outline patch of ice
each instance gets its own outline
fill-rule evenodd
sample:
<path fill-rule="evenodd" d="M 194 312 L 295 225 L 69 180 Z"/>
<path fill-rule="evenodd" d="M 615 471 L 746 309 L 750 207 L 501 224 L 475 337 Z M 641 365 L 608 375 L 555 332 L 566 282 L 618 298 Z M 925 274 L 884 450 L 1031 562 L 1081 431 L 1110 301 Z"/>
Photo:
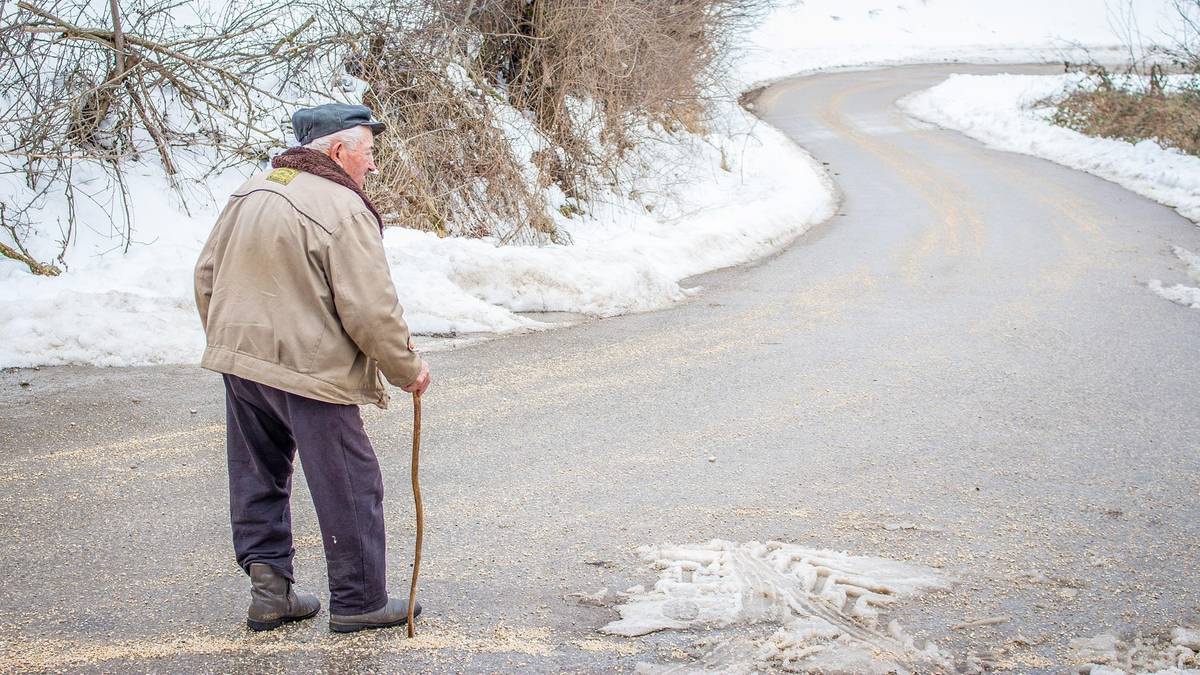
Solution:
<path fill-rule="evenodd" d="M 1176 303 L 1194 309 L 1200 309 L 1200 288 L 1190 286 L 1183 284 L 1177 284 L 1170 286 L 1165 286 L 1162 281 L 1155 279 L 1148 282 L 1148 287 L 1159 296 Z M 1187 274 L 1192 281 L 1200 282 L 1200 256 L 1176 245 L 1172 250 L 1176 256 L 1187 265 Z"/>
<path fill-rule="evenodd" d="M 775 627 L 774 632 L 732 636 L 698 655 L 705 668 L 731 672 L 798 670 L 806 672 L 907 672 L 945 666 L 945 660 L 934 645 L 919 646 L 893 622 L 880 629 L 880 612 L 903 598 L 949 586 L 936 570 L 911 564 L 775 542 L 742 544 L 719 539 L 703 545 L 644 547 L 640 554 L 661 571 L 653 589 L 633 596 L 617 609 L 621 618 L 599 629 L 604 633 L 632 637 L 662 630 L 713 629 L 737 625 Z M 643 665 L 643 672 L 671 672 L 674 667 Z"/>
<path fill-rule="evenodd" d="M 1200 675 L 1200 664 L 1195 647 L 1200 646 L 1200 631 L 1194 628 L 1176 627 L 1169 637 L 1136 635 L 1128 640 L 1112 633 L 1105 633 L 1092 637 L 1072 640 L 1069 644 L 1072 663 L 1078 672 L 1086 672 L 1092 675 Z"/>
<path fill-rule="evenodd" d="M 1194 651 L 1200 652 L 1200 628 L 1191 628 L 1177 627 L 1172 632 L 1172 642 L 1174 645 L 1188 648 Z"/>

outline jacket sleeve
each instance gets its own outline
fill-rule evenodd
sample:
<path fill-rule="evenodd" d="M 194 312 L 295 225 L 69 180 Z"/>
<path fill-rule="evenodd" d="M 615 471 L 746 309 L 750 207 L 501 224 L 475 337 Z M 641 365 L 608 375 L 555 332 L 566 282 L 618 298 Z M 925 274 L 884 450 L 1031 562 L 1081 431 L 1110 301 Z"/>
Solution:
<path fill-rule="evenodd" d="M 414 382 L 420 372 L 421 358 L 408 348 L 410 333 L 397 297 L 377 224 L 372 214 L 364 212 L 342 222 L 331 237 L 327 272 L 336 310 L 344 330 L 367 356 L 377 361 L 386 379 L 395 386 L 407 386 Z"/>
<path fill-rule="evenodd" d="M 208 311 L 213 291 L 214 279 L 214 242 L 216 238 L 215 234 L 210 236 L 199 256 L 194 272 L 194 289 L 196 305 L 198 309 L 203 330 L 207 333 Z"/>

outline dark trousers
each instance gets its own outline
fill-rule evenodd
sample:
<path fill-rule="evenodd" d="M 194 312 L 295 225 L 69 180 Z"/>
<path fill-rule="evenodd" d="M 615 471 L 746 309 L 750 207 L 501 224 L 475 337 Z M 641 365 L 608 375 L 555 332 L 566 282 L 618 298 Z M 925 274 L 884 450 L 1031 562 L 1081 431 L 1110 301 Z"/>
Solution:
<path fill-rule="evenodd" d="M 298 450 L 321 530 L 328 573 L 331 614 L 358 614 L 380 609 L 387 601 L 382 479 L 377 459 L 366 435 L 358 407 L 317 401 L 228 374 L 224 376 L 227 398 L 227 442 L 231 516 L 234 546 L 238 564 L 248 572 L 251 563 L 266 563 L 293 580 L 293 548 L 290 501 L 294 458 Z"/>

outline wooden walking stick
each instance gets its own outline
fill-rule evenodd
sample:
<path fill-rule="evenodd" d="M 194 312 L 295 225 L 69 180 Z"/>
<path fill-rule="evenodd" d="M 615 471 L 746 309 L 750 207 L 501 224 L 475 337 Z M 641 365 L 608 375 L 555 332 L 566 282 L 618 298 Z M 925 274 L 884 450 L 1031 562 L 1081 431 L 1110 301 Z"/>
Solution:
<path fill-rule="evenodd" d="M 419 483 L 419 459 L 421 424 L 421 394 L 414 392 L 413 397 L 414 414 L 411 471 L 411 479 L 414 498 L 416 521 L 416 527 L 415 548 L 411 583 L 408 606 L 407 627 L 407 635 L 410 639 L 415 636 L 414 617 L 416 602 L 416 592 L 421 556 L 423 533 L 423 507 Z"/>

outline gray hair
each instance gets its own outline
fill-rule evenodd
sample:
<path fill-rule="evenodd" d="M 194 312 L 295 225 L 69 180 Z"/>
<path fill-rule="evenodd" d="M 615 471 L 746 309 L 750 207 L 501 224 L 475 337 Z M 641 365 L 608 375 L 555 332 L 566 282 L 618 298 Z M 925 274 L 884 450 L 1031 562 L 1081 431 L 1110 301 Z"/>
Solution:
<path fill-rule="evenodd" d="M 327 153 L 335 142 L 339 142 L 350 148 L 357 148 L 365 139 L 365 133 L 373 133 L 368 127 L 361 125 L 352 127 L 319 137 L 304 145 L 305 148 Z"/>

